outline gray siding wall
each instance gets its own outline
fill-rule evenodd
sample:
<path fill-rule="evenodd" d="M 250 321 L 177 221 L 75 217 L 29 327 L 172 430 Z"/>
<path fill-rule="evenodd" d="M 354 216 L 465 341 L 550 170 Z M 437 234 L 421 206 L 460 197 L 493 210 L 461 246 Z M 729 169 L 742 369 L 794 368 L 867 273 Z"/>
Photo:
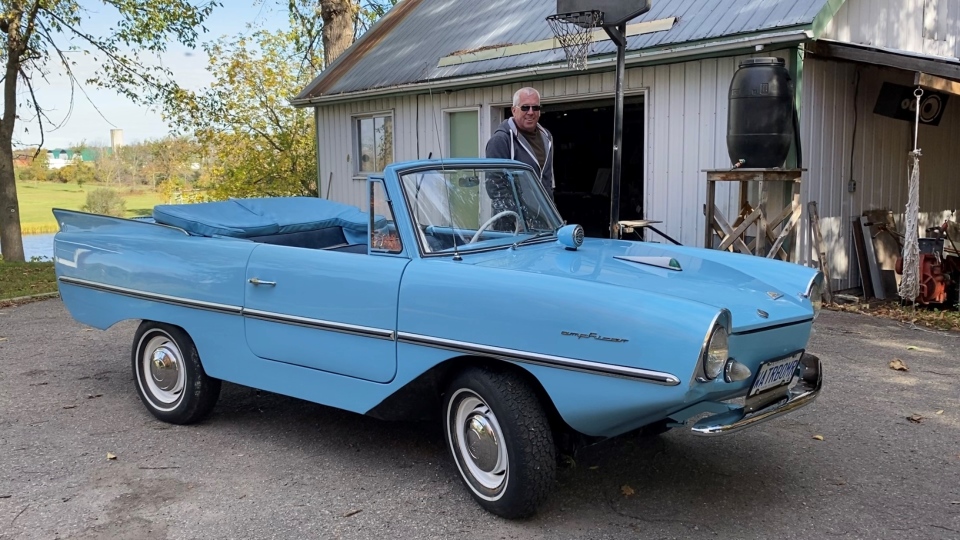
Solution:
<path fill-rule="evenodd" d="M 846 0 L 826 28 L 822 37 L 840 41 L 885 48 L 897 49 L 916 53 L 957 58 L 960 54 L 960 44 L 957 40 L 957 29 L 960 25 L 960 0 Z"/>
<path fill-rule="evenodd" d="M 743 56 L 704 60 L 652 67 L 630 68 L 625 75 L 625 92 L 634 96 L 643 94 L 647 110 L 645 188 L 645 218 L 663 221 L 663 231 L 686 245 L 702 246 L 704 219 L 702 210 L 705 200 L 705 169 L 730 167 L 726 146 L 727 104 L 729 83 Z M 378 112 L 394 113 L 394 160 L 425 159 L 432 152 L 434 158 L 439 157 L 445 141 L 443 111 L 451 108 L 480 107 L 482 147 L 499 121 L 501 107 L 510 105 L 514 91 L 526 85 L 537 87 L 545 104 L 613 97 L 615 77 L 613 72 L 607 72 L 457 91 L 319 106 L 319 159 L 322 196 L 361 207 L 365 198 L 363 178 L 355 175 L 355 150 L 353 146 L 353 116 Z M 730 186 L 720 186 L 717 204 L 727 216 L 736 215 L 737 194 Z M 764 55 L 777 55 L 792 60 L 791 51 L 765 51 Z M 326 187 L 333 177 L 329 195 Z"/>
<path fill-rule="evenodd" d="M 805 164 L 809 168 L 802 187 L 804 201 L 817 201 L 821 222 L 821 229 L 835 288 L 845 288 L 858 285 L 860 280 L 851 235 L 851 220 L 869 210 L 889 210 L 902 231 L 902 217 L 907 199 L 909 153 L 913 148 L 913 123 L 872 114 L 883 81 L 912 86 L 912 74 L 846 63 L 809 59 L 804 65 L 801 129 Z M 960 206 L 960 183 L 956 180 L 960 165 L 960 101 L 953 95 L 939 126 L 920 126 L 918 146 L 922 149 L 920 184 L 921 237 L 925 227 L 939 224 Z M 810 232 L 805 218 L 800 250 L 801 262 L 810 261 Z M 850 178 L 857 182 L 855 192 L 847 191 Z"/>

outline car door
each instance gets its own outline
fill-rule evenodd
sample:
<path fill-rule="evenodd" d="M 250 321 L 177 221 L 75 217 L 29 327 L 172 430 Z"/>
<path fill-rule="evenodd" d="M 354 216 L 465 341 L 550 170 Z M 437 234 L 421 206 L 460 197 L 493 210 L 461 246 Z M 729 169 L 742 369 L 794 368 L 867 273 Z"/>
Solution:
<path fill-rule="evenodd" d="M 373 247 L 366 252 L 333 251 L 263 244 L 254 249 L 247 265 L 244 309 L 246 340 L 252 352 L 262 358 L 382 383 L 392 380 L 396 372 L 396 335 L 399 288 L 404 269 L 410 261 L 400 244 L 392 214 L 378 213 L 374 233 L 369 235 Z"/>

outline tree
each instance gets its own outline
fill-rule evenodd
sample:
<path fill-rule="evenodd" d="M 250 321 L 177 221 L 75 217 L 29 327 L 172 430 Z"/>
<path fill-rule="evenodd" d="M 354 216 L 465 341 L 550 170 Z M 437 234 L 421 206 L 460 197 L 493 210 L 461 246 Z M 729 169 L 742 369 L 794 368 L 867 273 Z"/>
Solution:
<path fill-rule="evenodd" d="M 231 38 L 223 38 L 204 47 L 210 59 L 209 70 L 216 80 L 209 89 L 201 93 L 181 92 L 168 102 L 165 113 L 179 132 L 192 135 L 205 150 L 210 163 L 203 171 L 201 180 L 210 198 L 298 195 L 317 196 L 314 125 L 310 111 L 291 107 L 288 100 L 311 81 L 321 66 L 318 36 L 323 34 L 323 44 L 334 43 L 338 51 L 352 43 L 357 21 L 370 21 L 383 14 L 394 4 L 395 0 L 372 1 L 363 6 L 352 0 L 289 0 L 291 29 L 273 33 L 263 30 Z M 336 56 L 326 47 L 324 64 L 328 65 Z M 347 44 L 341 48 L 343 36 Z"/>
<path fill-rule="evenodd" d="M 294 46 L 296 32 L 292 30 L 273 33 L 261 29 L 248 37 L 225 38 L 204 46 L 211 62 L 208 68 L 216 79 L 210 88 L 200 93 L 182 92 L 166 110 L 173 126 L 183 132 L 192 134 L 211 158 L 212 164 L 205 171 L 204 182 L 212 198 L 299 195 L 317 196 L 312 117 L 308 111 L 291 107 L 287 98 L 308 82 L 306 72 L 297 69 L 301 58 Z"/>
<path fill-rule="evenodd" d="M 126 203 L 122 196 L 112 189 L 108 188 L 97 188 L 88 193 L 82 210 L 86 212 L 119 217 L 123 217 L 126 211 L 125 207 Z"/>
<path fill-rule="evenodd" d="M 0 120 L 0 245 L 4 261 L 24 261 L 18 201 L 13 164 L 13 135 L 16 122 L 23 114 L 35 118 L 39 125 L 42 146 L 45 127 L 49 120 L 34 91 L 34 86 L 54 69 L 62 71 L 70 81 L 72 89 L 81 84 L 73 74 L 74 62 L 67 53 L 81 52 L 92 57 L 99 67 L 97 74 L 85 83 L 112 89 L 135 102 L 147 104 L 156 102 L 177 89 L 168 70 L 146 61 L 144 57 L 160 55 L 172 41 L 193 47 L 198 34 L 197 29 L 219 3 L 215 0 L 0 0 L 1 60 L 3 64 L 3 114 Z M 114 15 L 117 22 L 102 33 L 92 33 L 84 29 L 84 23 Z M 22 105 L 17 102 L 23 89 L 28 97 Z"/>
<path fill-rule="evenodd" d="M 315 74 L 327 67 L 349 47 L 357 37 L 395 6 L 399 0 L 288 0 L 288 5 L 292 27 L 298 30 L 294 44 L 297 49 L 306 53 L 317 50 L 318 41 L 322 42 L 322 49 L 324 53 L 322 66 L 313 61 L 305 61 Z"/>
<path fill-rule="evenodd" d="M 15 176 L 18 181 L 44 181 L 48 179 L 50 171 L 47 151 L 29 150 L 30 154 L 30 161 L 28 165 L 15 168 Z"/>
<path fill-rule="evenodd" d="M 96 179 L 96 172 L 91 164 L 80 161 L 76 161 L 51 172 L 49 176 L 55 180 L 64 183 L 76 183 L 79 187 L 88 182 L 94 182 Z"/>

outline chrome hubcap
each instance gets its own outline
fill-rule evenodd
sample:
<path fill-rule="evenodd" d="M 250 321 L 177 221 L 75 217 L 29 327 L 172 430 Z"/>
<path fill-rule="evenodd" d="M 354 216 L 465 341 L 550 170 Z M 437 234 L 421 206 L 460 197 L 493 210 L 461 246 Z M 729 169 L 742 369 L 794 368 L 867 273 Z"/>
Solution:
<path fill-rule="evenodd" d="M 469 454 L 478 468 L 486 472 L 492 472 L 497 464 L 499 453 L 499 447 L 497 435 L 486 418 L 478 414 L 474 414 L 468 419 L 465 434 Z"/>
<path fill-rule="evenodd" d="M 143 379 L 147 390 L 154 399 L 165 404 L 171 404 L 175 402 L 181 397 L 185 382 L 182 354 L 175 342 L 165 335 L 158 335 L 149 339 L 142 350 Z"/>
<path fill-rule="evenodd" d="M 502 437 L 502 432 L 495 414 L 483 400 L 468 390 L 460 390 L 468 395 L 459 399 L 455 395 L 451 403 L 456 405 L 450 427 L 454 446 L 460 457 L 468 477 L 472 478 L 472 482 L 489 491 L 499 492 L 505 486 L 508 479 L 508 457 Z M 488 498 L 490 494 L 478 493 L 481 497 Z M 500 497 L 497 493 L 491 500 Z"/>
<path fill-rule="evenodd" d="M 163 347 L 154 351 L 151 361 L 151 375 L 155 384 L 162 390 L 169 391 L 176 386 L 179 375 L 179 369 L 178 360 L 167 347 Z"/>

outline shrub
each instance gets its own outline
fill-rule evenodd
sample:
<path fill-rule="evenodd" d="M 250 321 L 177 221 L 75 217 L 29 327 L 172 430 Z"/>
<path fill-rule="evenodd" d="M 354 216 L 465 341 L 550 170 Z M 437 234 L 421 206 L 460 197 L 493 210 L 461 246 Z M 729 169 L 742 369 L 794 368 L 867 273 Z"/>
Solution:
<path fill-rule="evenodd" d="M 112 189 L 106 188 L 98 188 L 91 191 L 87 194 L 86 201 L 81 210 L 92 213 L 121 217 L 123 216 L 126 210 L 125 205 L 125 199 Z"/>

